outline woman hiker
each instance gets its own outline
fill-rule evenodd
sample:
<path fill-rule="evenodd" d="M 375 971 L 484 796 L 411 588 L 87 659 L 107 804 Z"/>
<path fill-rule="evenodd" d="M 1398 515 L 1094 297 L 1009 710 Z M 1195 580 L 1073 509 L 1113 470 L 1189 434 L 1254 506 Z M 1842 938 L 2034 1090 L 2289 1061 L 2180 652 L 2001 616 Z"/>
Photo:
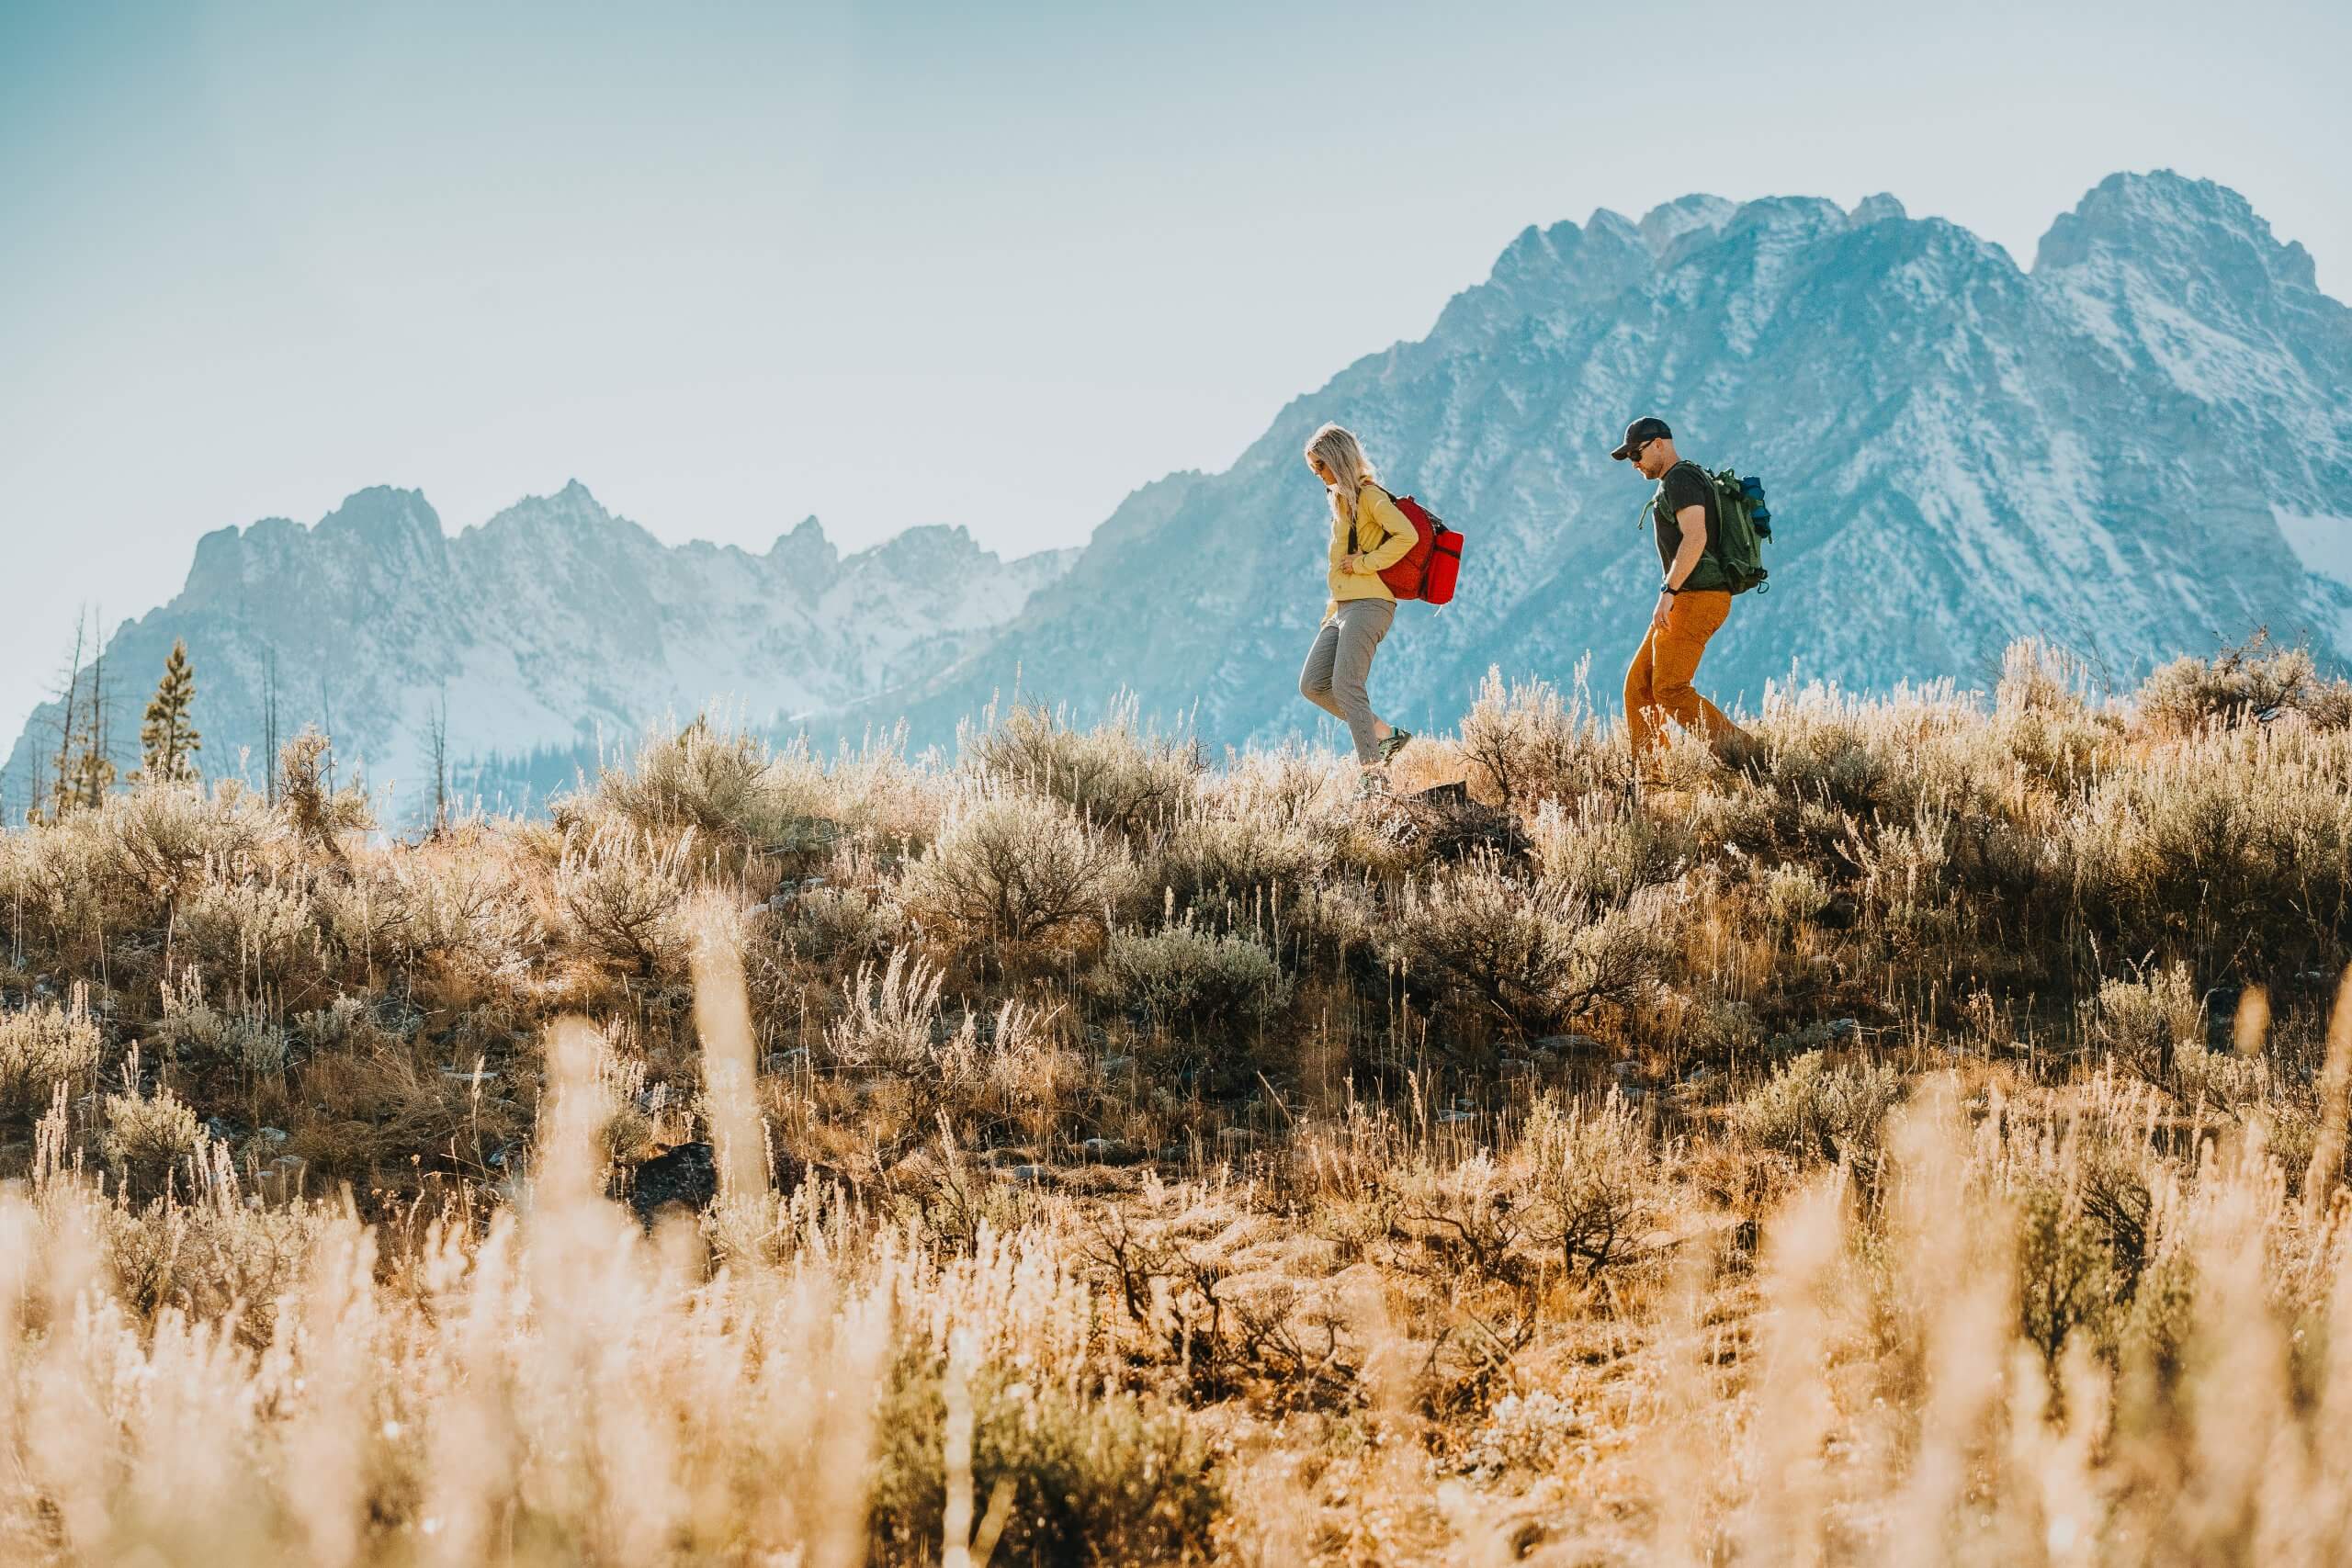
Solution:
<path fill-rule="evenodd" d="M 1317 431 L 1305 450 L 1306 462 L 1328 488 L 1332 521 L 1327 577 L 1330 600 L 1300 675 L 1301 695 L 1344 721 L 1351 734 L 1360 767 L 1359 790 L 1371 791 L 1385 786 L 1385 764 L 1412 739 L 1410 732 L 1393 727 L 1372 712 L 1366 686 L 1375 649 L 1386 634 L 1396 612 L 1395 597 L 1378 573 L 1406 557 L 1418 539 L 1415 528 L 1396 509 L 1352 432 L 1329 423 Z"/>

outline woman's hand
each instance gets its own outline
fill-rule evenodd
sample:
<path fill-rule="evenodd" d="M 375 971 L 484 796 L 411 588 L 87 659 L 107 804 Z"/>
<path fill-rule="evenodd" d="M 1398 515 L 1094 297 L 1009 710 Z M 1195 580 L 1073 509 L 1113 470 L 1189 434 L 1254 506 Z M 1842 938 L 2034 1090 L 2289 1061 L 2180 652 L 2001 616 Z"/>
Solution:
<path fill-rule="evenodd" d="M 1362 558 L 1358 555 L 1351 554 L 1342 557 L 1339 564 L 1339 570 L 1344 574 L 1360 574 L 1362 570 L 1361 562 Z"/>

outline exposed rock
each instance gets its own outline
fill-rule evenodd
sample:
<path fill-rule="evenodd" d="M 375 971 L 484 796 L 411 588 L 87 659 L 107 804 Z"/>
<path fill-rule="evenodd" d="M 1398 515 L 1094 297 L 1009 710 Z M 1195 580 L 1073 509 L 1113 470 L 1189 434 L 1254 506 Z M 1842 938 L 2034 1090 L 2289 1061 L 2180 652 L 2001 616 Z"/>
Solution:
<path fill-rule="evenodd" d="M 628 1192 L 629 1205 L 650 1224 L 662 1210 L 676 1208 L 695 1212 L 707 1208 L 718 1196 L 718 1179 L 714 1148 L 709 1143 L 700 1141 L 680 1145 L 635 1167 Z"/>

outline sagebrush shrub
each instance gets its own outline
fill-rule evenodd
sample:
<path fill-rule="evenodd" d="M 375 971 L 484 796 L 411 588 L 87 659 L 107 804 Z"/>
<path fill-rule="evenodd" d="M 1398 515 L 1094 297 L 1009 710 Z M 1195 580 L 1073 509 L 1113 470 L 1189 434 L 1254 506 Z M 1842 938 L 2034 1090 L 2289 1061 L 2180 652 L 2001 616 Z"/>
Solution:
<path fill-rule="evenodd" d="M 1214 1527 L 1227 1506 L 1212 1451 L 1199 1427 L 1181 1411 L 1154 1406 L 1125 1393 L 1097 1396 L 993 1370 L 974 1380 L 971 1473 L 975 1495 L 983 1506 L 1001 1483 L 1012 1488 L 1006 1526 L 997 1543 L 997 1561 L 1061 1564 L 1195 1564 L 1211 1560 Z M 944 1403 L 935 1363 L 902 1361 L 894 1377 L 876 1427 L 882 1440 L 873 1468 L 873 1561 L 888 1565 L 934 1562 L 945 1507 Z"/>
<path fill-rule="evenodd" d="M 1238 817 L 1189 815 L 1170 830 L 1155 866 L 1160 881 L 1189 899 L 1222 889 L 1238 896 L 1279 885 L 1294 892 L 1315 878 L 1331 859 L 1328 846 L 1304 828 L 1270 812 Z"/>
<path fill-rule="evenodd" d="M 1043 708 L 1021 705 L 966 742 L 972 766 L 985 778 L 1010 789 L 1063 802 L 1091 823 L 1129 835 L 1167 818 L 1192 799 L 1201 763 L 1195 746 L 1161 738 L 1137 727 L 1134 700 L 1128 699 L 1091 729 L 1074 729 Z"/>
<path fill-rule="evenodd" d="M 1113 933 L 1098 967 L 1089 977 L 1089 987 L 1106 1000 L 1138 1012 L 1159 1027 L 1187 1035 L 1245 1029 L 1287 1004 L 1291 983 L 1266 944 L 1238 933 L 1208 931 L 1185 919 L 1146 934 L 1124 931 Z"/>
<path fill-rule="evenodd" d="M 1803 864 L 1779 864 L 1764 872 L 1759 884 L 1765 905 L 1777 927 L 1791 929 L 1804 925 L 1822 914 L 1835 897 L 1833 886 L 1815 869 Z"/>
<path fill-rule="evenodd" d="M 370 937 L 404 964 L 436 964 L 469 978 L 488 980 L 517 974 L 544 946 L 546 936 L 511 853 L 487 836 L 462 826 L 445 834 L 445 842 L 391 856 L 374 883 L 375 908 L 382 911 L 390 928 Z"/>
<path fill-rule="evenodd" d="M 1389 955 L 1403 962 L 1412 986 L 1523 1035 L 1544 1033 L 1604 1006 L 1627 1004 L 1657 980 L 1670 947 L 1676 907 L 1667 889 L 1646 889 L 1618 908 L 1599 907 L 1578 895 L 1517 882 L 1488 857 L 1442 872 L 1385 926 Z"/>
<path fill-rule="evenodd" d="M 167 977 L 161 988 L 163 1015 L 149 1037 L 175 1060 L 200 1066 L 229 1066 L 266 1077 L 282 1071 L 288 1063 L 290 1043 L 286 1030 L 268 1017 L 249 997 L 219 1008 L 207 999 L 201 970 L 191 965 L 175 981 Z M 334 1005 L 354 1005 L 349 998 L 337 998 Z"/>
<path fill-rule="evenodd" d="M 309 1283 L 314 1247 L 333 1224 L 327 1207 L 305 1202 L 249 1204 L 233 1201 L 229 1189 L 201 1194 L 195 1201 L 107 1205 L 99 1211 L 107 1276 L 119 1298 L 142 1324 L 169 1308 L 194 1321 L 232 1325 L 237 1342 L 256 1352 L 269 1346 L 280 1310 Z"/>
<path fill-rule="evenodd" d="M 1595 794 L 1572 803 L 1546 799 L 1528 832 L 1531 850 L 1544 877 L 1563 890 L 1611 905 L 1620 904 L 1642 888 L 1671 881 L 1688 863 L 1695 845 L 1679 821 L 1663 820 L 1634 808 L 1623 795 Z"/>
<path fill-rule="evenodd" d="M 1832 1066 L 1821 1051 L 1805 1051 L 1776 1070 L 1770 1079 L 1734 1106 L 1730 1125 L 1752 1144 L 1798 1161 L 1851 1159 L 1866 1164 L 1876 1157 L 1885 1117 L 1902 1095 L 1901 1077 L 1892 1066 L 1870 1063 Z"/>
<path fill-rule="evenodd" d="M 113 875 L 107 846 L 84 825 L 93 813 L 76 812 L 59 823 L 40 822 L 0 834 L 0 897 L 5 899 L 14 928 L 46 947 L 61 951 L 97 942 L 101 931 L 121 929 L 123 911 L 115 906 L 119 879 Z"/>
<path fill-rule="evenodd" d="M 576 830 L 567 839 L 555 878 L 555 892 L 572 942 L 594 955 L 647 976 L 674 976 L 682 971 L 689 939 L 684 910 L 693 885 L 693 847 L 695 836 L 691 829 L 666 843 L 655 835 L 606 829 L 582 839 Z"/>
<path fill-rule="evenodd" d="M 285 833 L 284 826 L 260 797 L 232 779 L 208 788 L 185 783 L 148 782 L 109 800 L 95 824 L 110 835 L 123 874 L 159 909 L 176 903 L 213 868 L 245 864 Z"/>
<path fill-rule="evenodd" d="M 2149 1077 L 2168 1076 L 2178 1053 L 2188 1049 L 2203 1050 L 2207 1037 L 2206 1012 L 2187 964 L 2176 962 L 2138 978 L 2105 980 L 2087 1010 L 2090 1040 L 2133 1072 Z"/>
<path fill-rule="evenodd" d="M 867 962 L 843 985 L 843 1010 L 825 1027 L 819 1060 L 825 1067 L 848 1069 L 848 1081 L 858 1097 L 862 1134 L 878 1145 L 901 1145 L 935 1138 L 944 1124 L 963 1140 L 985 1140 L 1009 1127 L 1040 1139 L 1059 1130 L 1072 1110 L 1086 1075 L 1084 1062 L 1056 1037 L 1058 1009 L 1042 1009 L 1008 999 L 990 1016 L 967 1010 L 952 1025 L 940 1006 L 944 971 L 916 954 L 899 949 L 878 971 Z"/>
<path fill-rule="evenodd" d="M 151 1096 L 132 1091 L 107 1094 L 104 1104 L 105 1127 L 99 1143 L 106 1158 L 128 1190 L 143 1195 L 163 1190 L 176 1170 L 198 1155 L 204 1135 L 194 1111 L 172 1090 L 159 1087 Z"/>
<path fill-rule="evenodd" d="M 2030 1186 L 2021 1201 L 2018 1238 L 2017 1280 L 2019 1332 L 2053 1372 L 2069 1338 L 2078 1332 L 2102 1343 L 2112 1343 L 2120 1287 L 2112 1254 L 2098 1230 L 2064 1189 L 2045 1181 Z"/>
<path fill-rule="evenodd" d="M 773 850 L 804 850 L 822 841 L 832 826 L 824 808 L 823 772 L 809 762 L 804 746 L 778 758 L 752 736 L 726 730 L 701 716 L 681 729 L 649 729 L 632 756 L 599 771 L 593 804 L 617 816 L 640 833 L 673 834 L 690 829 L 708 849 L 744 844 Z"/>
<path fill-rule="evenodd" d="M 956 816 L 904 875 L 900 896 L 907 908 L 928 927 L 971 942 L 1057 942 L 1107 927 L 1116 907 L 1135 894 L 1139 884 L 1125 842 L 1115 834 L 1080 818 L 1070 807 L 1052 799 L 1001 795 L 981 800 Z"/>
<path fill-rule="evenodd" d="M 1658 1213 L 1664 1187 L 1657 1150 L 1632 1107 L 1614 1091 L 1600 1102 L 1564 1102 L 1547 1094 L 1535 1101 L 1504 1167 L 1527 1206 L 1534 1243 L 1555 1251 L 1564 1271 L 1581 1264 L 1595 1274 L 1630 1251 Z"/>
<path fill-rule="evenodd" d="M 179 959 L 214 975 L 248 976 L 259 983 L 284 985 L 317 967 L 320 925 L 311 893 L 300 882 L 258 876 L 231 877 L 205 880 L 187 900 L 175 926 Z"/>
<path fill-rule="evenodd" d="M 1044 1139 L 1065 1126 L 1078 1103 L 1088 1069 L 1083 1057 L 1062 1043 L 1054 1028 L 1058 1013 L 1008 1000 L 986 1023 L 985 1043 L 977 1054 L 980 1079 L 972 1107 L 1035 1139 Z"/>
<path fill-rule="evenodd" d="M 782 918 L 781 937 L 795 952 L 818 960 L 863 960 L 884 954 L 901 942 L 907 932 L 906 914 L 888 894 L 854 887 L 820 886 L 795 895 Z"/>
<path fill-rule="evenodd" d="M 1621 744 L 1613 741 L 1592 711 L 1585 691 L 1585 664 L 1579 663 L 1569 696 L 1538 679 L 1505 684 L 1498 668 L 1490 668 L 1460 727 L 1460 747 L 1470 769 L 1470 786 L 1514 809 L 1532 810 L 1544 799 L 1574 800 L 1623 784 L 1626 769 Z"/>
<path fill-rule="evenodd" d="M 375 820 L 365 792 L 356 786 L 334 784 L 329 738 L 308 727 L 283 747 L 277 760 L 278 796 L 293 836 L 323 860 L 339 864 L 345 859 L 344 837 L 374 828 Z"/>
<path fill-rule="evenodd" d="M 1294 743 L 1273 750 L 1252 750 L 1228 754 L 1223 770 L 1203 777 L 1198 785 L 1204 813 L 1225 819 L 1264 824 L 1279 829 L 1311 827 L 1351 798 L 1355 787 L 1355 765 L 1329 754 L 1306 751 Z"/>
<path fill-rule="evenodd" d="M 2266 631 L 2205 660 L 2186 654 L 2151 673 L 2133 701 L 2143 723 L 2158 733 L 2188 735 L 2214 725 L 2229 726 L 2270 719 L 2289 713 L 2301 713 L 2321 727 L 2338 728 L 2352 712 L 2352 689 L 2341 679 L 2324 679 L 2310 651 L 2303 648 L 2272 649 Z"/>
<path fill-rule="evenodd" d="M 2030 714 L 2062 716 L 2078 715 L 2086 709 L 2093 675 L 2090 666 L 2075 651 L 2040 638 L 2027 637 L 2012 642 L 2004 651 L 2002 671 L 1995 691 L 1995 712 L 2002 717 L 2019 717 Z"/>
<path fill-rule="evenodd" d="M 75 1082 L 96 1068 L 102 1043 L 98 1028 L 90 1013 L 86 985 L 76 983 L 65 1003 L 40 999 L 20 1010 L 0 1010 L 0 1113 L 19 1115 L 45 1107 L 56 1084 Z"/>
<path fill-rule="evenodd" d="M 1461 1461 L 1474 1478 L 1489 1482 L 1515 1470 L 1545 1474 L 1553 1470 L 1577 1439 L 1588 1434 L 1591 1425 L 1585 1412 L 1547 1390 L 1524 1394 L 1510 1393 L 1495 1403 L 1485 1425 L 1473 1434 Z"/>
<path fill-rule="evenodd" d="M 898 949 L 877 973 L 871 962 L 862 963 L 843 987 L 844 1010 L 824 1032 L 825 1055 L 830 1064 L 904 1073 L 927 1070 L 934 1065 L 941 1042 L 939 997 L 944 975 L 940 967 L 904 949 Z"/>
<path fill-rule="evenodd" d="M 2328 953 L 2338 947 L 2352 891 L 2352 742 L 2342 735 L 2270 727 L 2210 732 L 2102 778 L 2052 825 L 2050 854 L 2064 866 L 2079 906 L 2127 953 L 2225 938 L 2239 947 L 2241 962 L 2256 963 L 2300 950 Z"/>

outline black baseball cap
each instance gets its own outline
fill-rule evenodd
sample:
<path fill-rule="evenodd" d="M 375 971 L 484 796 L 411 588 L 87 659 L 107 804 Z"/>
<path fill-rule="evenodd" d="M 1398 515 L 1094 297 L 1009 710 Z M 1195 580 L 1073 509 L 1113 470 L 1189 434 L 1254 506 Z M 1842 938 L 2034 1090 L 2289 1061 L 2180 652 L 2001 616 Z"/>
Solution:
<path fill-rule="evenodd" d="M 1635 420 L 1626 429 L 1623 443 L 1611 452 L 1612 459 L 1628 460 L 1641 446 L 1654 438 L 1671 437 L 1672 432 L 1664 421 L 1654 416 L 1645 416 Z"/>

